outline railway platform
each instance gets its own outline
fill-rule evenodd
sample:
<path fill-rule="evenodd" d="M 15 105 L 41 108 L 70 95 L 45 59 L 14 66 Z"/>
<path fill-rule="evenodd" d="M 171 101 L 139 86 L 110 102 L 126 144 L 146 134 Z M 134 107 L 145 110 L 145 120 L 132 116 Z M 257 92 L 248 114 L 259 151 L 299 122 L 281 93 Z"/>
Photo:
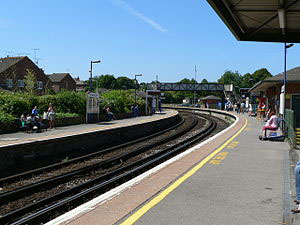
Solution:
<path fill-rule="evenodd" d="M 292 214 L 290 210 L 294 206 L 292 201 L 295 195 L 293 187 L 292 167 L 299 153 L 291 151 L 287 142 L 266 142 L 259 141 L 258 136 L 262 125 L 255 118 L 239 115 L 239 120 L 226 130 L 155 168 L 95 199 L 47 223 L 47 225 L 60 224 L 78 225 L 83 224 L 90 225 L 119 224 L 126 225 L 130 224 L 165 225 L 183 224 L 228 225 L 253 225 L 296 224 L 299 219 L 299 214 Z"/>
<path fill-rule="evenodd" d="M 144 116 L 138 117 L 119 120 L 107 121 L 100 122 L 95 124 L 83 124 L 68 126 L 59 127 L 38 133 L 31 133 L 21 132 L 5 134 L 0 135 L 0 152 L 1 148 L 7 146 L 40 141 L 54 139 L 62 138 L 63 137 L 99 131 L 103 131 L 118 128 L 139 124 L 148 123 L 153 121 L 157 121 L 162 119 L 170 117 L 174 115 L 175 111 L 166 111 L 160 114 L 158 113 L 151 116 Z"/>

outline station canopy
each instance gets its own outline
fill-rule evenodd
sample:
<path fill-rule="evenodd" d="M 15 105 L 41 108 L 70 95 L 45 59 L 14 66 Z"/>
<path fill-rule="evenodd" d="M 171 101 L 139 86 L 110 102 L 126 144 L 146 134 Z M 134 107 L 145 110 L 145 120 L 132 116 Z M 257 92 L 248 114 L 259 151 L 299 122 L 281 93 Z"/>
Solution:
<path fill-rule="evenodd" d="M 238 40 L 243 41 L 281 42 L 285 42 L 300 43 L 300 0 L 207 0 L 212 7 Z"/>

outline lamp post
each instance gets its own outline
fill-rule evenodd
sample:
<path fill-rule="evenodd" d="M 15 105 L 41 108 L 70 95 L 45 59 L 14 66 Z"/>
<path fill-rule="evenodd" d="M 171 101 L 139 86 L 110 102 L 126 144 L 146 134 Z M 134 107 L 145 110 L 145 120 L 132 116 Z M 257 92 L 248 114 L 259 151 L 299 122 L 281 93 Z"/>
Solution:
<path fill-rule="evenodd" d="M 135 106 L 136 104 L 136 99 L 137 101 L 136 96 L 136 91 L 137 81 L 136 77 L 138 76 L 142 76 L 142 74 L 136 74 L 135 77 Z"/>
<path fill-rule="evenodd" d="M 285 118 L 285 103 L 286 93 L 287 87 L 286 89 L 287 81 L 286 67 L 287 55 L 287 49 L 293 46 L 295 44 L 290 44 L 284 43 L 284 75 L 283 84 L 284 82 L 283 91 L 283 115 Z"/>
<path fill-rule="evenodd" d="M 196 101 L 195 103 L 196 99 L 196 75 L 197 71 L 196 66 L 195 64 L 195 77 L 194 90 L 194 107 L 196 103 Z"/>
<path fill-rule="evenodd" d="M 98 63 L 102 62 L 99 60 L 95 60 L 97 61 L 91 61 L 90 64 L 91 68 L 90 66 L 90 90 L 92 90 L 92 66 L 94 63 Z"/>

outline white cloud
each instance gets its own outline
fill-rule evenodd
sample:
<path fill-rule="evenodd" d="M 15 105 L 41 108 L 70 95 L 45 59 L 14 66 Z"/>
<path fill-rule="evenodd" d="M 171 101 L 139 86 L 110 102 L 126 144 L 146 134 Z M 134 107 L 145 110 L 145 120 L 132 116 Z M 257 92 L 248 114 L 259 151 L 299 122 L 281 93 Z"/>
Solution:
<path fill-rule="evenodd" d="M 137 11 L 127 4 L 125 1 L 121 0 L 111 0 L 112 3 L 117 6 L 125 10 L 131 14 L 137 17 L 150 25 L 154 28 L 160 31 L 165 33 L 169 31 L 168 30 L 162 27 L 162 26 L 151 19 L 147 17 L 141 13 Z"/>

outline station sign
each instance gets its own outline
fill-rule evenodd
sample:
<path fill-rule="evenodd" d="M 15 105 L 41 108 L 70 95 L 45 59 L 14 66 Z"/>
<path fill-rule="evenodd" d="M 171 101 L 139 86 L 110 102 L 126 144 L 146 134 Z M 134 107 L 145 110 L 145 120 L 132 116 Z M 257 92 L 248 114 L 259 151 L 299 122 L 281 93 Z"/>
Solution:
<path fill-rule="evenodd" d="M 160 90 L 146 90 L 146 94 L 151 96 L 156 95 L 156 96 L 160 96 L 161 94 Z"/>
<path fill-rule="evenodd" d="M 90 92 L 92 93 L 88 93 L 88 97 L 91 98 L 99 98 L 99 93 L 94 93 Z"/>

